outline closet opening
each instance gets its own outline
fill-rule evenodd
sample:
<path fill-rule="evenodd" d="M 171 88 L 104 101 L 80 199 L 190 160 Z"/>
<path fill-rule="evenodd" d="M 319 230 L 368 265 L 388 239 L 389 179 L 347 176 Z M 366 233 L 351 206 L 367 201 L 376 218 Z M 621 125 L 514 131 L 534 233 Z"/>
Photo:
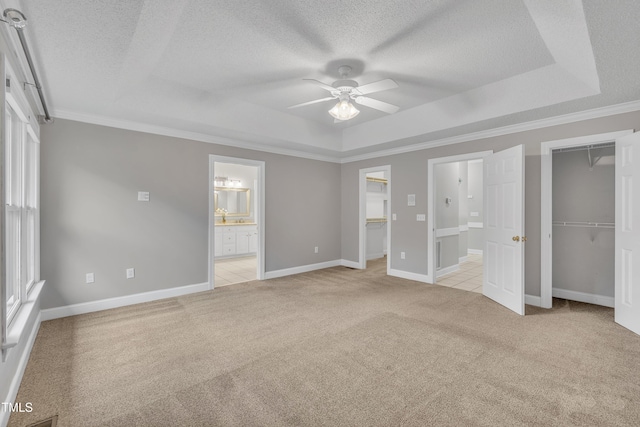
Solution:
<path fill-rule="evenodd" d="M 390 266 L 389 250 L 390 246 L 390 225 L 389 221 L 391 205 L 391 171 L 390 166 L 384 166 L 361 169 L 359 175 L 360 183 L 359 198 L 360 204 L 359 227 L 360 231 L 359 236 L 360 241 L 359 260 L 358 268 L 363 269 L 373 268 L 380 269 L 383 273 L 388 273 Z"/>
<path fill-rule="evenodd" d="M 385 171 L 367 172 L 366 177 L 367 190 L 366 193 L 366 254 L 367 268 L 373 265 L 385 266 L 388 251 L 387 246 L 387 208 L 388 200 L 387 193 L 388 181 Z"/>
<path fill-rule="evenodd" d="M 552 243 L 552 297 L 600 305 L 614 308 L 615 271 L 615 141 L 602 143 L 552 149 Z"/>

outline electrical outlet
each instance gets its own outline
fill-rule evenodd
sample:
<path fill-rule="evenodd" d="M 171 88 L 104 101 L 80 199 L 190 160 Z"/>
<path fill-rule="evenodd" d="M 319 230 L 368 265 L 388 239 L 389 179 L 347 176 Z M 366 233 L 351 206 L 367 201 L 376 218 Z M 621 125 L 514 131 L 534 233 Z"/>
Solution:
<path fill-rule="evenodd" d="M 319 253 L 319 248 L 317 245 L 314 249 L 314 253 Z"/>
<path fill-rule="evenodd" d="M 401 259 L 405 259 L 405 252 L 401 252 L 400 255 Z"/>
<path fill-rule="evenodd" d="M 426 219 L 426 215 L 424 214 L 417 214 L 416 216 L 416 220 L 419 221 L 425 221 Z"/>
<path fill-rule="evenodd" d="M 126 269 L 126 277 L 127 279 L 131 279 L 135 277 L 135 269 L 133 268 L 130 268 Z"/>
<path fill-rule="evenodd" d="M 87 273 L 86 276 L 86 282 L 87 284 L 94 283 L 95 281 L 94 273 Z"/>
<path fill-rule="evenodd" d="M 396 213 L 393 213 L 392 216 L 392 220 L 395 221 L 397 220 L 397 216 Z"/>

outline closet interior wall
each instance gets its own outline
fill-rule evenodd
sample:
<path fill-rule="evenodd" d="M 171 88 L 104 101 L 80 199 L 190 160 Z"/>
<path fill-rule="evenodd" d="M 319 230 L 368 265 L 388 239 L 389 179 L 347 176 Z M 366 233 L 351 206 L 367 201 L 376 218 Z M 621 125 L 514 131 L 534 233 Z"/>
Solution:
<path fill-rule="evenodd" d="M 553 153 L 553 193 L 552 197 L 553 237 L 553 267 L 552 276 L 554 296 L 560 291 L 569 300 L 572 293 L 579 293 L 613 298 L 614 294 L 615 179 L 614 146 L 590 150 L 582 149 L 567 151 L 557 151 Z"/>

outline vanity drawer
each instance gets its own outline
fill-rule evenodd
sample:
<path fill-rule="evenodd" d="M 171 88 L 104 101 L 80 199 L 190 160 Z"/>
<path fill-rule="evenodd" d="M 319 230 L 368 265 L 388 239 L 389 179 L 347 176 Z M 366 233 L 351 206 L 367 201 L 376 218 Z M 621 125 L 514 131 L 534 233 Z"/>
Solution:
<path fill-rule="evenodd" d="M 223 245 L 223 256 L 230 255 L 232 255 L 236 253 L 236 248 L 235 243 L 233 244 L 227 244 Z"/>
<path fill-rule="evenodd" d="M 236 240 L 236 233 L 224 233 L 222 238 L 223 244 L 224 245 L 231 244 L 235 244 Z"/>

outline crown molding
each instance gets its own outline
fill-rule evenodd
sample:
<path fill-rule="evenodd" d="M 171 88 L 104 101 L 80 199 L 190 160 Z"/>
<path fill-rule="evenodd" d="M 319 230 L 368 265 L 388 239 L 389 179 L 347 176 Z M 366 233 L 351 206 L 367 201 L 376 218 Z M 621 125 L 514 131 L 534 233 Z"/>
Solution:
<path fill-rule="evenodd" d="M 182 130 L 121 119 L 112 118 L 104 116 L 80 113 L 66 110 L 55 109 L 51 113 L 53 117 L 63 119 L 128 130 L 179 138 L 214 144 L 216 144 L 269 153 L 336 163 L 340 163 L 340 158 L 297 150 L 270 146 L 239 139 L 235 139 Z"/>
<path fill-rule="evenodd" d="M 451 137 L 400 147 L 372 152 L 354 156 L 344 157 L 340 161 L 344 164 L 364 160 L 400 154 L 443 146 L 450 145 L 482 139 L 506 135 L 576 122 L 632 112 L 640 110 L 640 100 L 603 107 L 527 122 Z"/>
<path fill-rule="evenodd" d="M 116 119 L 103 116 L 86 114 L 63 110 L 53 110 L 52 115 L 58 118 L 129 130 L 216 144 L 276 154 L 342 164 L 406 153 L 477 140 L 583 121 L 632 112 L 640 110 L 640 100 L 592 109 L 578 112 L 481 131 L 389 149 L 376 151 L 359 155 L 342 157 L 322 155 L 299 150 L 275 147 L 252 142 L 175 129 L 166 127 L 147 124 L 121 119 Z"/>

